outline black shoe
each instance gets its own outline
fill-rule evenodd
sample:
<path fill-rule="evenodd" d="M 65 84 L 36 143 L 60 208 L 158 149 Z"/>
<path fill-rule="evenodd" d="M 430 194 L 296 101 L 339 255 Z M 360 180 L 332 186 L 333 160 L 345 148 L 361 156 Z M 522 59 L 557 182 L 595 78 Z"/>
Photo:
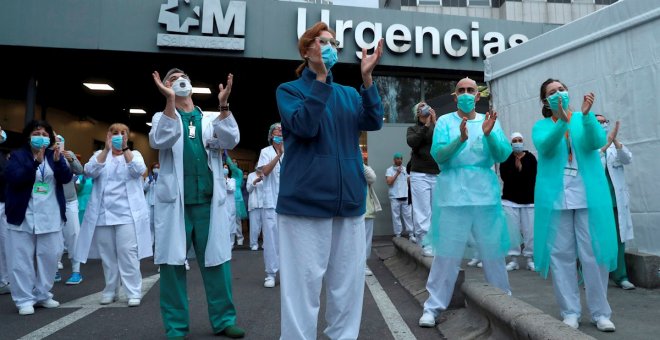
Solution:
<path fill-rule="evenodd" d="M 221 331 L 215 334 L 231 338 L 242 338 L 245 336 L 245 332 L 243 329 L 238 327 L 234 325 L 230 325 Z"/>

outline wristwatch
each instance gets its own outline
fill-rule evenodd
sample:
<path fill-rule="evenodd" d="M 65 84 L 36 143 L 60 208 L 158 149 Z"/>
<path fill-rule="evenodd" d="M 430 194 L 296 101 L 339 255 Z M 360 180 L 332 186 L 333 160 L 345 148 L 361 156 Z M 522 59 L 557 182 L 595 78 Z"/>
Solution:
<path fill-rule="evenodd" d="M 126 151 L 131 149 L 128 147 L 124 148 L 123 147 L 122 151 Z"/>
<path fill-rule="evenodd" d="M 226 103 L 228 104 L 224 106 L 222 105 L 219 106 L 219 110 L 222 112 L 223 111 L 229 111 L 229 103 Z"/>

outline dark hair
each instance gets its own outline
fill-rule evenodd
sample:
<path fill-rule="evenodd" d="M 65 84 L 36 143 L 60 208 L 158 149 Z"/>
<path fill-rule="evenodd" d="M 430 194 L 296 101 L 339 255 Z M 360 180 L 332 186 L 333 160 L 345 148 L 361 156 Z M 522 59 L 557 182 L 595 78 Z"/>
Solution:
<path fill-rule="evenodd" d="M 546 87 L 550 84 L 554 82 L 558 82 L 563 85 L 565 89 L 568 89 L 568 87 L 558 79 L 557 79 L 550 78 L 545 81 L 542 84 L 540 88 L 540 98 L 542 105 L 543 103 L 542 110 L 542 115 L 547 118 L 552 116 L 552 112 L 548 105 L 546 98 L 545 91 L 546 93 Z"/>
<path fill-rule="evenodd" d="M 22 133 L 24 139 L 29 145 L 32 132 L 40 128 L 44 128 L 49 135 L 50 142 L 48 147 L 52 146 L 55 142 L 55 138 L 53 130 L 49 123 L 45 121 L 39 120 L 33 120 L 28 123 L 25 126 Z"/>
<path fill-rule="evenodd" d="M 302 64 L 298 66 L 295 72 L 299 78 L 308 62 L 304 57 L 307 50 L 314 40 L 315 38 L 319 36 L 322 31 L 327 31 L 332 34 L 333 37 L 335 37 L 335 33 L 326 23 L 322 22 L 318 22 L 304 32 L 300 38 L 298 43 L 298 47 L 300 55 L 304 60 Z"/>

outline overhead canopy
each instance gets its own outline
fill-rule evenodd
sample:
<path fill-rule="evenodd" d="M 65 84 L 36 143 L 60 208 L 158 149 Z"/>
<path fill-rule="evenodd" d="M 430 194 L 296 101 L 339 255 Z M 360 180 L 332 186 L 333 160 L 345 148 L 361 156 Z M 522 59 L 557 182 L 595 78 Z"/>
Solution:
<path fill-rule="evenodd" d="M 530 40 L 523 44 L 488 58 L 485 62 L 485 80 L 489 82 L 494 107 L 498 112 L 504 129 L 508 132 L 519 131 L 527 137 L 525 144 L 527 148 L 532 149 L 531 130 L 534 123 L 541 118 L 540 85 L 548 78 L 560 79 L 568 88 L 573 109 L 579 112 L 584 93 L 593 92 L 596 96 L 592 111 L 606 116 L 613 126 L 615 121 L 621 122 L 618 139 L 633 152 L 633 163 L 625 167 L 627 184 L 629 188 L 635 236 L 634 242 L 628 244 L 644 252 L 660 255 L 660 181 L 657 176 L 660 166 L 660 97 L 657 92 L 660 85 L 660 0 L 623 0 L 580 19 Z"/>

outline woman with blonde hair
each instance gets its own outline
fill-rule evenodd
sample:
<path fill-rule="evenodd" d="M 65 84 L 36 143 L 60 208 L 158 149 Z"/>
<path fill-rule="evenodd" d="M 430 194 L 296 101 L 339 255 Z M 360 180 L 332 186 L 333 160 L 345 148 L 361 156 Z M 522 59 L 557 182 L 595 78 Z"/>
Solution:
<path fill-rule="evenodd" d="M 100 303 L 109 304 L 117 299 L 120 279 L 126 291 L 129 306 L 140 306 L 142 282 L 139 260 L 152 255 L 151 238 L 148 208 L 144 194 L 142 176 L 147 168 L 141 154 L 136 150 L 131 150 L 127 145 L 129 130 L 127 125 L 116 123 L 109 126 L 104 149 L 96 152 L 84 167 L 85 175 L 93 179 L 92 193 L 87 206 L 75 252 L 74 258 L 85 264 L 88 258 L 101 258 L 105 277 L 105 285 Z"/>

